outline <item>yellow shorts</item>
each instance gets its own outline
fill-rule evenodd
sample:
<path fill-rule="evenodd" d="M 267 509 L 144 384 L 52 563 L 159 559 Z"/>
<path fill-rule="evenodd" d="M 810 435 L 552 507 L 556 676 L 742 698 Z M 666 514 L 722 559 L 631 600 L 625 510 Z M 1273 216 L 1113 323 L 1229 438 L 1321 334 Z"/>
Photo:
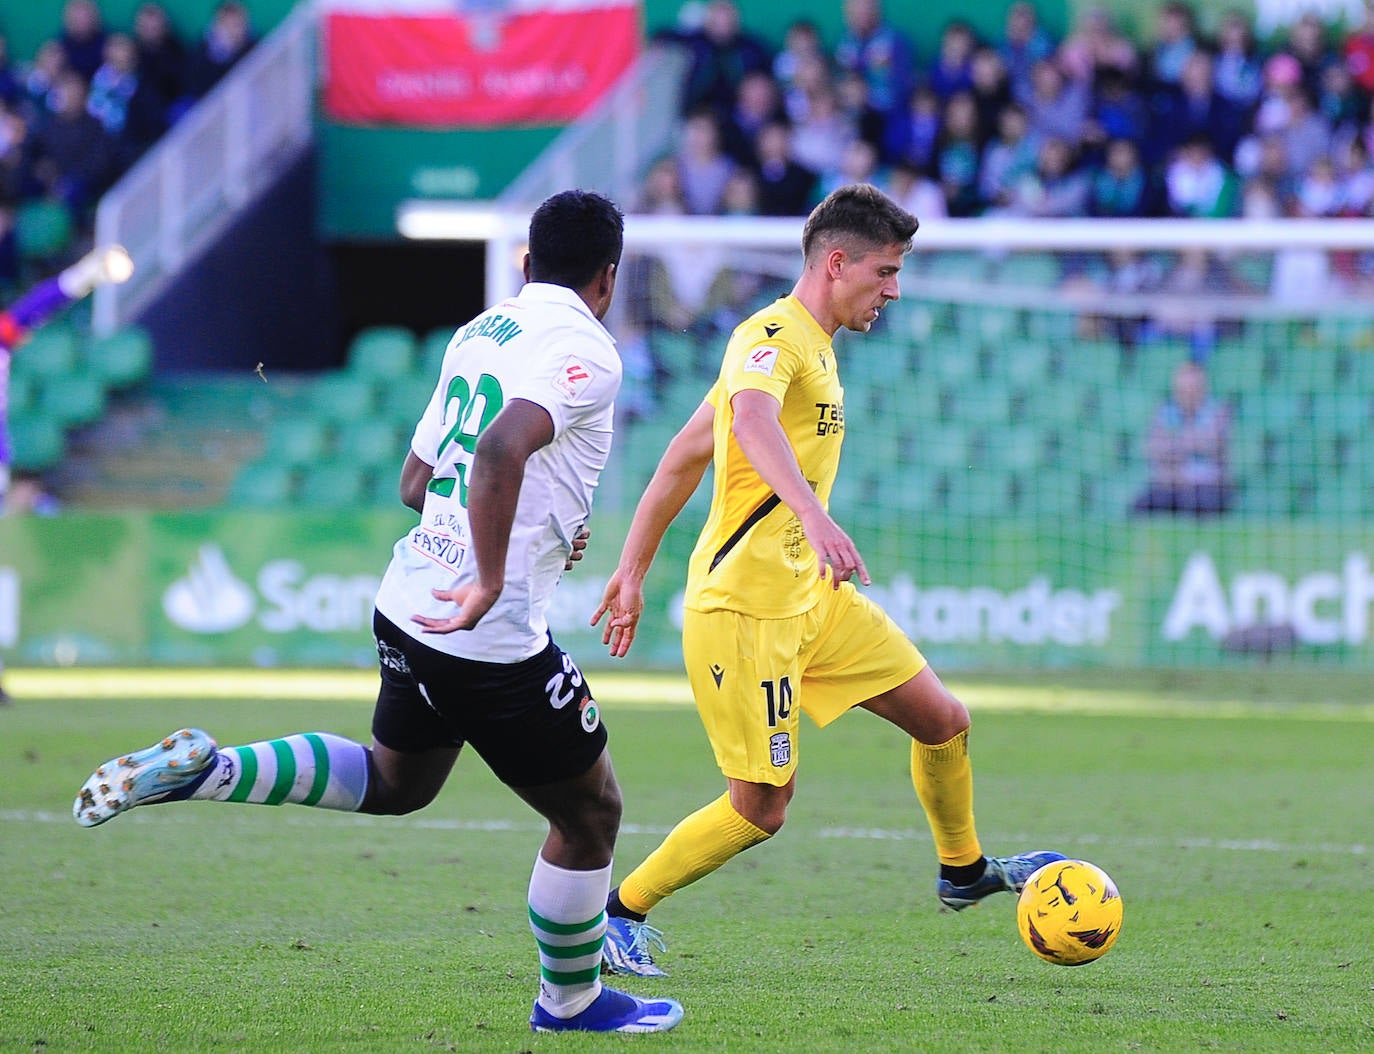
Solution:
<path fill-rule="evenodd" d="M 683 656 L 696 703 L 721 771 L 730 778 L 778 786 L 788 783 L 798 762 L 797 735 L 802 710 L 821 728 L 855 706 L 903 684 L 927 666 L 925 658 L 885 612 L 848 582 L 836 590 L 826 589 L 824 598 L 806 613 L 788 618 L 762 619 L 731 611 L 684 611 Z"/>

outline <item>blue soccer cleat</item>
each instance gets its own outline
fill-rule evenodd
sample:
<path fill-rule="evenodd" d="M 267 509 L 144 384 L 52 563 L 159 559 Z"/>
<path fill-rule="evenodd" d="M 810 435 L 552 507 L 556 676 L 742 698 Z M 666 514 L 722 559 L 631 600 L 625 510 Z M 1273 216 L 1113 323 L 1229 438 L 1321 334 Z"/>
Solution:
<path fill-rule="evenodd" d="M 1052 851 L 1037 851 L 1003 858 L 987 857 L 987 868 L 981 877 L 970 885 L 959 886 L 943 878 L 937 880 L 937 896 L 943 905 L 957 911 L 973 906 L 989 895 L 1004 891 L 1019 894 L 1029 877 L 1044 864 L 1065 859 L 1065 855 Z"/>
<path fill-rule="evenodd" d="M 186 796 L 214 761 L 218 744 L 205 732 L 198 729 L 181 729 L 153 745 L 137 752 L 110 760 L 98 768 L 82 787 L 73 804 L 73 816 L 79 824 L 89 827 L 96 826 L 136 806 Z"/>
<path fill-rule="evenodd" d="M 587 1008 L 570 1018 L 557 1018 L 536 1001 L 530 1020 L 531 1029 L 537 1032 L 578 1031 L 636 1033 L 665 1032 L 676 1026 L 684 1017 L 684 1010 L 677 1001 L 670 999 L 642 999 L 604 986 L 597 999 Z"/>
<path fill-rule="evenodd" d="M 651 977 L 667 976 L 666 971 L 655 964 L 650 948 L 651 943 L 661 951 L 667 950 L 660 931 L 646 922 L 613 916 L 608 918 L 603 949 L 603 972 Z"/>

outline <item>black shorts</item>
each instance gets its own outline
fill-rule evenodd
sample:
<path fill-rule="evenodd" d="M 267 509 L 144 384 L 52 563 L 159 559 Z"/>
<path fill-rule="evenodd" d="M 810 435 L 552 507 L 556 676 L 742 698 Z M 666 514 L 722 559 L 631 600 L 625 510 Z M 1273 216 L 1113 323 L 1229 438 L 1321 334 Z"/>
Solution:
<path fill-rule="evenodd" d="M 597 761 L 606 746 L 607 736 L 598 707 L 578 666 L 553 640 L 537 655 L 517 663 L 490 663 L 455 657 L 420 643 L 374 610 L 374 634 L 378 648 L 381 684 L 372 724 L 372 736 L 382 745 L 404 754 L 470 743 L 502 782 L 513 787 L 537 786 L 582 775 Z"/>

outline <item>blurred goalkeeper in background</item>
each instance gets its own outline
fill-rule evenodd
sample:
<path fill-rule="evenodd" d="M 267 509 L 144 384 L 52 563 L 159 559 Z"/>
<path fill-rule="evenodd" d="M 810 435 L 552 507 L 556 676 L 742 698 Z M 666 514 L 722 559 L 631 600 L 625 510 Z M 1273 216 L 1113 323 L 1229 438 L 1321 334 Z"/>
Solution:
<path fill-rule="evenodd" d="M 594 490 L 609 454 L 621 363 L 602 321 L 613 300 L 623 241 L 623 218 L 614 204 L 599 195 L 576 191 L 554 195 L 532 214 L 523 289 L 458 330 L 448 344 L 435 391 L 415 431 L 401 474 L 401 499 L 422 518 L 397 544 L 379 590 L 374 618 L 381 679 L 369 746 L 329 733 L 305 733 L 241 746 L 219 747 L 205 731 L 184 728 L 151 747 L 107 762 L 83 786 L 72 807 L 77 822 L 93 827 L 135 806 L 191 799 L 312 807 L 386 815 L 409 813 L 430 803 L 442 788 L 464 744 L 469 744 L 505 784 L 549 822 L 549 832 L 535 861 L 528 892 L 528 916 L 537 946 L 541 978 L 530 1024 L 537 1031 L 658 1032 L 676 1026 L 684 1011 L 673 999 L 644 1000 L 601 986 L 600 971 L 613 848 L 620 826 L 621 799 L 596 701 L 575 661 L 552 641 L 545 616 L 560 576 L 581 553 Z"/>
<path fill-rule="evenodd" d="M 735 328 L 718 376 L 705 401 L 670 443 L 635 512 L 622 555 L 592 622 L 609 613 L 603 638 L 617 657 L 629 651 L 644 604 L 643 581 L 667 529 L 714 461 L 714 487 L 710 512 L 689 563 L 683 627 L 684 660 L 699 712 L 727 785 L 726 793 L 679 823 L 647 859 L 623 879 L 608 901 L 607 967 L 615 972 L 661 976 L 651 952 L 663 939 L 644 919 L 659 902 L 779 831 L 795 789 L 801 711 L 823 727 L 857 705 L 885 719 L 910 735 L 913 784 L 934 836 L 940 867 L 936 894 L 945 906 L 959 911 L 998 891 L 1018 891 L 1034 869 L 1062 855 L 1044 850 L 1005 858 L 985 857 L 975 830 L 968 711 L 943 685 L 914 644 L 850 579 L 871 582 L 857 548 L 828 510 L 846 424 L 833 336 L 841 328 L 865 333 L 899 294 L 898 276 L 918 225 L 916 218 L 869 184 L 854 184 L 834 190 L 809 216 L 802 233 L 803 271 L 792 292 Z"/>
<path fill-rule="evenodd" d="M 10 362 L 30 333 L 75 301 L 83 298 L 99 285 L 126 281 L 133 274 L 133 263 L 120 245 L 96 248 L 54 277 L 41 281 L 6 309 L 0 311 L 0 516 L 8 512 L 13 454 L 9 436 L 8 413 Z M 0 706 L 9 703 L 9 697 L 0 685 Z M 0 658 L 0 675 L 4 661 Z"/>

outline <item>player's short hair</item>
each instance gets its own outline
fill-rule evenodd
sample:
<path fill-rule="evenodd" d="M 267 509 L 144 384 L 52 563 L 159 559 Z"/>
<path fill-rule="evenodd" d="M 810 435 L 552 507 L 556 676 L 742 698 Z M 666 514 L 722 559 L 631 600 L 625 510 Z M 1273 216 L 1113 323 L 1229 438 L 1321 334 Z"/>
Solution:
<path fill-rule="evenodd" d="M 531 280 L 580 289 L 588 284 L 609 264 L 618 264 L 622 255 L 624 217 L 619 208 L 606 197 L 590 191 L 572 190 L 552 195 L 536 209 L 530 220 L 528 244 Z"/>
<path fill-rule="evenodd" d="M 902 245 L 904 251 L 910 251 L 912 239 L 919 225 L 918 219 L 872 184 L 856 183 L 837 188 L 815 207 L 805 222 L 802 238 L 803 255 L 809 259 L 814 251 L 836 246 L 848 247 L 860 254 L 890 245 Z"/>

